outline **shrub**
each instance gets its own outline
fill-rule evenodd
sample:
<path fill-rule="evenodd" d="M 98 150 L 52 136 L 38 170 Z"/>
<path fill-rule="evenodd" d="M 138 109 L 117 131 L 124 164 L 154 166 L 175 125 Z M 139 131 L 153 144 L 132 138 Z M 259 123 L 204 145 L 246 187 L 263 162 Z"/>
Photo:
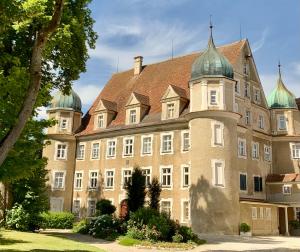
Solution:
<path fill-rule="evenodd" d="M 27 213 L 24 209 L 22 205 L 16 204 L 15 204 L 12 209 L 7 212 L 6 220 L 6 224 L 8 228 L 14 229 L 22 231 L 27 231 L 29 227 L 30 217 L 29 213 Z"/>
<path fill-rule="evenodd" d="M 240 231 L 243 232 L 249 232 L 251 229 L 249 225 L 245 223 L 241 223 L 240 226 Z"/>
<path fill-rule="evenodd" d="M 80 221 L 76 223 L 75 223 L 72 231 L 75 233 L 86 234 L 88 234 L 90 227 L 90 225 L 86 219 L 84 219 Z"/>
<path fill-rule="evenodd" d="M 133 239 L 142 240 L 157 241 L 160 237 L 161 235 L 157 228 L 155 227 L 150 228 L 149 226 L 145 225 L 143 225 L 132 220 L 129 220 L 128 223 L 126 236 L 127 236 Z"/>
<path fill-rule="evenodd" d="M 97 211 L 97 215 L 99 215 L 108 214 L 108 215 L 112 214 L 116 211 L 116 207 L 113 205 L 112 204 L 110 200 L 105 199 L 101 199 L 101 200 L 97 202 L 96 207 Z"/>
<path fill-rule="evenodd" d="M 110 215 L 103 215 L 99 216 L 91 222 L 91 227 L 88 233 L 94 237 L 105 239 L 113 240 L 118 237 L 120 228 L 120 224 L 119 220 L 114 218 Z"/>
<path fill-rule="evenodd" d="M 183 236 L 177 232 L 176 233 L 173 237 L 172 235 L 172 241 L 178 243 L 182 242 L 183 240 Z"/>
<path fill-rule="evenodd" d="M 147 225 L 149 221 L 152 217 L 157 216 L 161 215 L 160 214 L 159 212 L 151 208 L 147 207 L 142 207 L 144 208 L 140 208 L 135 212 L 130 214 L 130 220 L 134 221 L 138 223 L 145 224 Z"/>
<path fill-rule="evenodd" d="M 159 205 L 161 190 L 161 186 L 157 177 L 154 177 L 151 182 L 148 189 L 148 193 L 150 200 L 150 208 L 154 209 L 158 211 L 159 209 Z"/>
<path fill-rule="evenodd" d="M 160 240 L 166 241 L 170 241 L 172 240 L 172 236 L 175 234 L 176 228 L 176 223 L 168 217 L 168 215 L 164 213 L 162 213 L 158 216 L 153 216 L 148 222 L 148 226 L 151 228 L 156 227 L 157 230 L 160 234 Z"/>
<path fill-rule="evenodd" d="M 68 229 L 73 227 L 73 222 L 75 221 L 75 217 L 72 213 L 68 212 L 45 212 L 41 214 L 42 220 L 42 227 L 45 228 Z"/>
<path fill-rule="evenodd" d="M 293 220 L 289 222 L 290 226 L 294 229 L 300 229 L 300 222 L 297 220 Z"/>

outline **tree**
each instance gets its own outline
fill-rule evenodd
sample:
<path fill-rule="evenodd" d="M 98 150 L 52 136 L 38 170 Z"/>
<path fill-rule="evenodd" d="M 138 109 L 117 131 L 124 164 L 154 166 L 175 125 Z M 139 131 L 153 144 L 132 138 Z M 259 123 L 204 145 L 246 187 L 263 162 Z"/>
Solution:
<path fill-rule="evenodd" d="M 2 0 L 0 4 L 0 116 L 0 164 L 1 170 L 4 161 L 21 135 L 28 121 L 36 112 L 36 107 L 49 104 L 50 93 L 53 88 L 60 88 L 68 93 L 72 81 L 78 78 L 80 73 L 85 71 L 86 60 L 88 59 L 88 48 L 94 48 L 97 36 L 92 28 L 94 22 L 91 17 L 91 13 L 88 7 L 90 0 Z"/>
<path fill-rule="evenodd" d="M 101 199 L 101 200 L 97 202 L 96 207 L 98 213 L 96 214 L 101 215 L 102 215 L 106 214 L 111 215 L 116 211 L 116 207 L 114 206 L 110 200 L 106 199 Z"/>
<path fill-rule="evenodd" d="M 138 209 L 144 206 L 146 193 L 145 188 L 145 177 L 143 174 L 142 170 L 137 166 L 136 166 L 133 171 L 131 181 L 130 181 L 126 184 L 127 198 L 128 209 L 130 212 L 134 212 Z"/>
<path fill-rule="evenodd" d="M 150 184 L 148 189 L 148 193 L 150 200 L 150 208 L 154 209 L 158 211 L 159 209 L 160 196 L 161 192 L 162 189 L 157 177 L 153 177 L 153 178 Z"/>

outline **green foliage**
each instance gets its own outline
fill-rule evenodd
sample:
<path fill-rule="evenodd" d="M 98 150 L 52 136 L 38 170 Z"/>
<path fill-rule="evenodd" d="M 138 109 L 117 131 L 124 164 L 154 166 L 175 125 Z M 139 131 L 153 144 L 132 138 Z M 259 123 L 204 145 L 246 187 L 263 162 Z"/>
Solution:
<path fill-rule="evenodd" d="M 159 209 L 159 205 L 161 190 L 161 186 L 157 177 L 153 177 L 153 178 L 150 185 L 149 184 L 148 193 L 150 200 L 150 207 L 158 211 Z"/>
<path fill-rule="evenodd" d="M 11 210 L 7 211 L 6 221 L 6 225 L 8 228 L 17 230 L 22 231 L 26 231 L 29 229 L 30 215 L 24 209 L 22 205 L 16 204 Z"/>
<path fill-rule="evenodd" d="M 145 225 L 141 225 L 141 224 L 131 220 L 129 220 L 128 223 L 126 236 L 131 237 L 129 238 L 140 240 L 157 241 L 160 237 L 161 235 L 158 230 L 154 227 L 150 228 L 149 226 Z"/>
<path fill-rule="evenodd" d="M 183 236 L 177 232 L 176 233 L 173 237 L 172 235 L 172 241 L 178 243 L 183 242 Z"/>
<path fill-rule="evenodd" d="M 141 243 L 141 241 L 127 236 L 123 236 L 125 237 L 121 237 L 119 240 L 119 244 L 125 246 L 132 246 L 137 245 Z"/>
<path fill-rule="evenodd" d="M 84 219 L 74 224 L 74 226 L 72 230 L 74 233 L 87 234 L 89 233 L 90 225 L 86 219 Z"/>
<path fill-rule="evenodd" d="M 249 225 L 245 223 L 241 223 L 240 226 L 240 231 L 243 232 L 249 232 L 251 229 Z"/>
<path fill-rule="evenodd" d="M 45 212 L 41 214 L 42 222 L 42 228 L 46 229 L 46 228 L 65 229 L 69 229 L 73 227 L 73 224 L 75 220 L 75 216 L 72 213 L 68 212 Z"/>
<path fill-rule="evenodd" d="M 150 220 L 155 216 L 159 216 L 160 214 L 159 212 L 151 208 L 147 207 L 142 207 L 144 208 L 140 208 L 135 212 L 130 214 L 130 220 L 140 223 L 145 224 L 147 225 L 149 221 Z"/>
<path fill-rule="evenodd" d="M 92 220 L 91 225 L 91 227 L 89 231 L 89 234 L 93 236 L 93 237 L 105 239 L 114 240 L 119 236 L 120 226 L 120 222 L 118 219 L 114 218 L 110 215 L 101 215 L 96 218 L 97 219 Z"/>
<path fill-rule="evenodd" d="M 109 215 L 113 214 L 116 210 L 116 207 L 113 205 L 112 204 L 110 200 L 105 199 L 101 199 L 101 200 L 97 202 L 96 207 L 98 216 L 99 215 L 107 214 Z"/>
<path fill-rule="evenodd" d="M 177 231 L 182 237 L 183 238 L 182 241 L 185 242 L 192 241 L 196 243 L 200 240 L 199 239 L 198 236 L 194 233 L 193 232 L 191 228 L 186 226 L 180 226 Z"/>
<path fill-rule="evenodd" d="M 131 181 L 126 185 L 127 197 L 128 209 L 130 212 L 134 212 L 140 208 L 144 206 L 146 193 L 145 188 L 145 177 L 143 174 L 142 170 L 137 166 L 136 166 L 133 171 Z"/>
<path fill-rule="evenodd" d="M 300 222 L 297 220 L 291 220 L 290 222 L 289 220 L 289 225 L 294 229 L 300 229 Z"/>
<path fill-rule="evenodd" d="M 156 227 L 157 229 L 160 233 L 160 240 L 166 241 L 170 241 L 172 240 L 172 236 L 175 234 L 176 228 L 176 223 L 172 220 L 169 218 L 167 214 L 162 213 L 158 216 L 154 216 L 149 220 L 148 225 L 151 228 Z"/>

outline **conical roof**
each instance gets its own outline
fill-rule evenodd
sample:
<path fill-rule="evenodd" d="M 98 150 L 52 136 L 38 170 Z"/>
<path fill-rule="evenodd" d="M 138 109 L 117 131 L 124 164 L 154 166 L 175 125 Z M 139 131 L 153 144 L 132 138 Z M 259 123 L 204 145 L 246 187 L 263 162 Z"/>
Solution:
<path fill-rule="evenodd" d="M 287 89 L 282 80 L 280 68 L 279 66 L 279 76 L 277 82 L 277 84 L 275 88 L 268 97 L 267 99 L 269 107 L 272 108 L 297 108 L 296 99 L 295 101 L 296 98 L 293 93 L 292 93 Z"/>
<path fill-rule="evenodd" d="M 81 104 L 81 100 L 77 93 L 71 89 L 69 94 L 63 94 L 63 92 L 61 91 L 59 91 L 54 95 L 49 107 L 49 108 L 54 109 L 65 109 L 65 108 L 69 109 L 73 109 L 74 111 L 81 112 L 82 105 Z"/>
<path fill-rule="evenodd" d="M 232 66 L 226 58 L 222 54 L 218 52 L 217 48 L 216 48 L 213 40 L 212 31 L 208 42 L 208 46 L 205 52 L 198 57 L 194 62 L 192 66 L 191 79 L 195 79 L 200 77 L 203 76 L 222 76 L 227 77 L 233 79 L 233 68 Z"/>

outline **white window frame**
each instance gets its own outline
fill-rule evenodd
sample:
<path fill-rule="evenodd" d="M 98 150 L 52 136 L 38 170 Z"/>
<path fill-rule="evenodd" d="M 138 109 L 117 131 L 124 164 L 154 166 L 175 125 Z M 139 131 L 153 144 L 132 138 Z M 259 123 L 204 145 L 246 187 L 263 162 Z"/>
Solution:
<path fill-rule="evenodd" d="M 152 181 L 152 166 L 149 166 L 145 167 L 141 167 L 143 174 L 144 176 L 144 171 L 146 170 L 150 170 L 150 171 L 149 175 L 148 173 L 146 177 L 150 176 L 149 177 L 150 179 L 149 180 L 149 185 Z M 150 186 L 147 184 L 147 180 L 145 177 L 145 183 L 146 187 Z"/>
<path fill-rule="evenodd" d="M 212 106 L 218 106 L 219 104 L 219 96 L 218 91 L 220 90 L 216 89 L 209 89 L 209 105 Z M 212 96 L 213 98 L 212 92 L 215 92 L 215 102 L 212 102 Z"/>
<path fill-rule="evenodd" d="M 190 135 L 190 131 L 188 130 L 185 130 L 181 131 L 181 148 L 182 152 L 186 152 L 189 151 L 190 147 L 190 142 L 191 138 Z M 189 147 L 185 148 L 185 140 L 186 142 L 185 134 L 188 134 L 188 146 Z"/>
<path fill-rule="evenodd" d="M 238 158 L 248 159 L 247 158 L 247 142 L 245 138 L 238 138 Z M 244 151 L 242 154 L 240 151 L 240 143 L 244 143 Z"/>
<path fill-rule="evenodd" d="M 259 207 L 259 219 L 264 219 L 264 208 L 263 207 Z"/>
<path fill-rule="evenodd" d="M 64 209 L 64 197 L 50 197 L 50 211 L 53 211 L 51 207 L 52 204 L 51 203 L 52 200 L 60 200 L 61 202 L 61 207 L 60 211 L 57 212 L 62 212 Z"/>
<path fill-rule="evenodd" d="M 128 118 L 129 124 L 136 124 L 138 123 L 137 116 L 137 109 L 129 109 L 129 120 Z M 136 113 L 133 115 L 132 112 Z"/>
<path fill-rule="evenodd" d="M 104 190 L 114 190 L 116 182 L 115 179 L 115 170 L 114 168 L 112 169 L 105 169 L 105 179 L 104 186 L 105 184 Z M 112 178 L 111 176 L 108 177 L 114 179 L 113 180 L 113 184 L 112 186 L 108 186 L 107 184 L 107 180 L 108 178 L 107 172 L 113 172 Z"/>
<path fill-rule="evenodd" d="M 266 129 L 265 128 L 265 117 L 261 114 L 259 114 L 258 117 L 258 128 L 262 130 Z"/>
<path fill-rule="evenodd" d="M 67 130 L 69 125 L 69 118 L 63 117 L 61 117 L 60 119 L 60 123 L 59 127 L 60 125 L 60 130 Z M 64 127 L 62 126 L 65 125 Z M 65 120 L 65 124 L 64 122 Z"/>
<path fill-rule="evenodd" d="M 161 187 L 164 191 L 164 189 L 171 190 L 173 187 L 173 165 L 161 165 L 160 168 L 160 179 Z M 163 178 L 164 174 L 163 173 L 163 169 L 170 169 L 170 185 L 163 185 Z"/>
<path fill-rule="evenodd" d="M 161 133 L 160 136 L 160 154 L 162 155 L 166 155 L 173 154 L 174 150 L 174 132 L 163 132 L 165 133 Z M 167 152 L 163 150 L 163 140 L 164 136 L 169 136 L 167 135 L 171 136 L 171 150 Z"/>
<path fill-rule="evenodd" d="M 280 114 L 278 115 L 277 116 L 277 130 L 280 131 L 287 131 L 287 118 L 284 114 Z M 281 125 L 282 121 L 284 123 L 284 127 L 280 127 L 283 125 Z"/>
<path fill-rule="evenodd" d="M 212 175 L 212 185 L 215 187 L 221 188 L 225 188 L 225 161 L 221 159 L 212 159 L 211 161 L 212 173 L 213 177 Z M 221 164 L 222 174 L 222 184 L 217 184 L 216 181 L 216 164 Z"/>
<path fill-rule="evenodd" d="M 141 138 L 141 156 L 152 156 L 153 148 L 153 136 L 152 134 L 150 135 L 142 135 Z M 150 153 L 144 153 L 144 140 L 145 138 L 149 138 L 151 139 L 150 146 Z"/>
<path fill-rule="evenodd" d="M 268 208 L 265 208 L 265 216 L 266 220 L 271 220 L 272 213 L 272 209 L 270 207 L 266 207 Z"/>
<path fill-rule="evenodd" d="M 105 128 L 104 121 L 104 114 L 102 113 L 98 115 L 97 116 L 97 128 Z M 102 122 L 102 126 L 101 124 Z"/>
<path fill-rule="evenodd" d="M 259 88 L 253 87 L 254 92 L 253 96 L 254 94 L 254 99 L 253 99 L 256 104 L 260 104 L 261 102 L 261 92 Z"/>
<path fill-rule="evenodd" d="M 114 139 L 107 139 L 106 144 L 106 159 L 115 159 L 117 154 L 117 138 L 112 138 Z M 109 145 L 110 142 L 114 142 L 115 143 L 114 148 L 114 155 L 109 155 L 110 146 Z"/>
<path fill-rule="evenodd" d="M 220 122 L 216 121 L 212 121 L 211 124 L 211 128 L 212 132 L 211 137 L 211 146 L 214 147 L 224 147 L 224 124 Z M 219 126 L 220 132 L 220 140 L 221 141 L 217 142 L 216 136 L 217 138 L 216 131 L 216 126 Z"/>
<path fill-rule="evenodd" d="M 244 97 L 249 98 L 251 97 L 251 90 L 250 83 L 249 82 L 245 82 L 244 95 Z"/>
<path fill-rule="evenodd" d="M 124 158 L 133 157 L 134 155 L 134 145 L 135 141 L 134 140 L 134 136 L 126 136 L 128 137 L 123 137 L 123 152 L 122 157 Z M 126 153 L 127 147 L 126 141 L 128 140 L 131 140 L 132 142 L 132 152 L 128 154 Z"/>
<path fill-rule="evenodd" d="M 55 145 L 54 160 L 67 160 L 68 148 L 68 143 L 64 142 L 56 142 Z M 64 151 L 64 156 L 62 157 L 57 157 L 58 151 L 58 146 L 61 145 L 65 145 L 66 147 Z"/>
<path fill-rule="evenodd" d="M 251 125 L 251 111 L 250 110 L 246 110 L 245 113 L 245 124 L 247 125 Z"/>
<path fill-rule="evenodd" d="M 87 217 L 94 217 L 92 216 L 96 213 L 96 209 L 97 199 L 95 198 L 87 198 Z M 90 214 L 92 215 L 88 214 L 90 213 L 90 202 L 93 201 L 95 202 L 95 205 L 94 214 Z"/>
<path fill-rule="evenodd" d="M 65 183 L 66 171 L 60 170 L 54 170 L 52 174 L 52 178 L 53 178 L 51 189 L 52 187 L 52 191 L 56 190 L 57 191 L 64 191 L 65 189 Z M 62 181 L 62 187 L 56 187 L 55 183 L 56 173 L 61 173 L 63 174 Z"/>
<path fill-rule="evenodd" d="M 131 167 L 129 168 L 122 168 L 121 173 L 121 190 L 125 190 L 126 186 L 125 188 L 125 171 L 131 172 L 130 173 L 129 177 L 127 174 L 126 177 L 126 178 L 130 178 L 131 181 L 132 179 L 133 168 Z"/>
<path fill-rule="evenodd" d="M 270 162 L 272 159 L 272 149 L 270 145 L 264 145 L 264 160 Z"/>
<path fill-rule="evenodd" d="M 166 103 L 166 119 L 174 119 L 175 117 L 175 102 L 170 102 Z M 169 108 L 172 107 L 171 109 Z"/>
<path fill-rule="evenodd" d="M 85 160 L 85 153 L 86 147 L 86 143 L 78 143 L 77 146 L 76 156 L 76 160 L 81 161 Z M 83 152 L 81 152 L 80 151 L 80 146 L 83 146 Z M 79 156 L 79 152 L 80 154 L 82 153 L 82 156 Z"/>
<path fill-rule="evenodd" d="M 241 94 L 241 89 L 240 80 L 237 80 L 235 84 L 235 94 L 241 95 L 239 94 Z"/>
<path fill-rule="evenodd" d="M 190 169 L 190 165 L 186 164 L 182 164 L 184 165 L 181 165 L 181 188 L 184 189 L 188 189 L 190 186 L 191 182 Z M 185 175 L 188 175 L 188 183 L 186 186 L 185 181 Z M 185 171 L 185 168 L 188 168 L 188 172 Z"/>
<path fill-rule="evenodd" d="M 181 223 L 189 224 L 191 219 L 191 207 L 190 200 L 186 198 L 182 199 L 181 200 Z M 184 204 L 187 203 L 188 203 L 188 219 L 185 219 L 184 216 L 185 209 L 184 208 Z"/>
<path fill-rule="evenodd" d="M 260 147 L 259 142 L 252 142 L 252 160 L 259 160 L 260 154 Z"/>
<path fill-rule="evenodd" d="M 82 191 L 83 189 L 83 183 L 84 171 L 75 171 L 74 178 L 74 191 Z M 81 174 L 81 187 L 77 187 L 76 185 L 77 183 L 77 179 L 78 179 L 76 175 L 78 174 Z"/>
<path fill-rule="evenodd" d="M 251 207 L 251 212 L 252 220 L 257 220 L 257 207 Z"/>
<path fill-rule="evenodd" d="M 97 141 L 95 142 L 91 142 L 91 148 L 90 159 L 93 160 L 98 160 L 100 159 L 101 147 L 101 142 Z M 94 152 L 94 144 L 98 144 L 99 145 L 98 150 L 98 155 L 96 159 L 93 155 L 94 153 Z"/>
<path fill-rule="evenodd" d="M 160 203 L 160 212 L 162 212 L 162 203 L 165 202 L 170 202 L 170 217 L 172 220 L 173 214 L 173 199 L 171 198 L 161 198 Z"/>
<path fill-rule="evenodd" d="M 285 184 L 283 185 L 282 186 L 282 194 L 285 195 L 291 195 L 292 193 L 292 184 Z M 285 188 L 288 188 L 288 191 L 285 190 Z"/>
<path fill-rule="evenodd" d="M 81 208 L 81 198 L 74 198 L 72 204 L 72 213 L 76 216 L 77 213 L 79 215 L 76 217 L 80 218 L 81 216 L 81 210 L 80 212 Z M 78 213 L 75 212 L 75 206 L 74 208 L 75 204 L 74 203 L 75 201 L 79 201 L 79 206 Z"/>
<path fill-rule="evenodd" d="M 290 143 L 291 157 L 291 159 L 300 159 L 300 142 L 298 143 Z M 296 148 L 297 147 L 299 148 Z"/>
<path fill-rule="evenodd" d="M 98 189 L 99 183 L 99 171 L 97 170 L 89 170 L 89 174 L 88 189 L 90 191 L 94 191 Z M 95 187 L 92 187 L 91 182 L 92 180 L 91 179 L 93 178 L 97 180 L 96 185 Z M 92 177 L 92 175 L 91 177 L 92 173 L 97 173 L 97 176 L 96 177 Z"/>

